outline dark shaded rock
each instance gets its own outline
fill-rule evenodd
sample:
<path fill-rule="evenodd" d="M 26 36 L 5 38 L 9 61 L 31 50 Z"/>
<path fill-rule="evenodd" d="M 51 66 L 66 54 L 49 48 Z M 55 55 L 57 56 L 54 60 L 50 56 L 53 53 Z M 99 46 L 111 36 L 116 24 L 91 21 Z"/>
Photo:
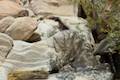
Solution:
<path fill-rule="evenodd" d="M 80 17 L 84 18 L 85 20 L 87 17 L 87 16 L 82 6 L 83 5 L 78 5 L 78 12 L 77 16 Z"/>
<path fill-rule="evenodd" d="M 114 43 L 108 40 L 110 39 L 103 39 L 105 40 L 101 41 L 97 48 L 95 50 L 94 54 L 96 55 L 100 55 L 101 56 L 100 61 L 102 63 L 108 63 L 110 66 L 111 70 L 114 74 L 114 79 L 120 79 L 119 74 L 120 76 L 120 56 L 119 52 L 120 51 L 114 50 L 113 46 L 116 46 L 112 44 Z"/>
<path fill-rule="evenodd" d="M 35 33 L 33 33 L 33 35 L 27 40 L 26 41 L 31 43 L 40 41 L 41 40 L 41 36 L 39 34 Z"/>

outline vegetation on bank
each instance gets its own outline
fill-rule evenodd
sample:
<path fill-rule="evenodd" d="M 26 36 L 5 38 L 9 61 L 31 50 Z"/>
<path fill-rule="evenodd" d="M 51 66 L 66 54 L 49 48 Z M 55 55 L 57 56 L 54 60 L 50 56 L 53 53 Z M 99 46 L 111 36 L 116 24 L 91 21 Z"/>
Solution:
<path fill-rule="evenodd" d="M 100 40 L 100 41 L 107 37 L 109 38 L 111 44 L 111 42 L 112 42 L 114 46 L 112 46 L 112 49 L 120 51 L 120 0 L 68 0 L 74 4 L 79 6 L 80 5 L 81 5 L 87 16 L 87 18 L 85 19 L 87 19 L 89 23 L 91 28 L 95 30 L 93 31 L 96 31 L 97 35 L 95 35 L 95 37 L 97 36 L 101 36 L 96 39 L 102 38 Z M 97 42 L 99 42 L 98 40 Z"/>

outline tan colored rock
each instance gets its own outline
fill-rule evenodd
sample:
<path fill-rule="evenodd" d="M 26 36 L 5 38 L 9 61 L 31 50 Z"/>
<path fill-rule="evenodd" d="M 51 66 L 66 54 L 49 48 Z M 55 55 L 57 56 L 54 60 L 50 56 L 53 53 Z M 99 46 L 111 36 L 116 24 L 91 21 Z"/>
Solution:
<path fill-rule="evenodd" d="M 12 48 L 13 44 L 13 42 L 12 38 L 11 38 L 5 34 L 1 33 L 0 34 L 0 65 L 2 63 L 9 53 Z"/>
<path fill-rule="evenodd" d="M 12 0 L 19 4 L 20 3 L 22 2 L 19 0 Z"/>
<path fill-rule="evenodd" d="M 9 16 L 10 17 L 6 17 L 1 20 L 0 21 L 0 32 L 5 32 L 6 29 L 13 23 L 15 19 L 14 18 Z"/>
<path fill-rule="evenodd" d="M 13 1 L 17 3 L 20 3 L 22 1 L 18 0 L 0 0 L 1 1 Z"/>
<path fill-rule="evenodd" d="M 22 8 L 19 4 L 9 0 L 0 0 L 0 19 L 6 16 L 12 16 L 17 15 L 21 10 L 22 12 Z"/>
<path fill-rule="evenodd" d="M 34 29 L 35 31 L 37 27 L 36 24 L 37 23 L 36 20 L 33 19 L 29 17 L 20 17 L 22 18 L 17 18 L 15 22 L 4 32 L 13 38 L 13 39 L 18 40 L 26 40 L 30 37 L 31 37 L 34 31 Z"/>
<path fill-rule="evenodd" d="M 30 4 L 30 8 L 32 9 L 35 14 L 44 15 L 57 15 L 70 16 L 74 16 L 74 11 L 75 13 L 74 8 L 72 4 L 67 1 L 69 0 L 31 0 Z"/>

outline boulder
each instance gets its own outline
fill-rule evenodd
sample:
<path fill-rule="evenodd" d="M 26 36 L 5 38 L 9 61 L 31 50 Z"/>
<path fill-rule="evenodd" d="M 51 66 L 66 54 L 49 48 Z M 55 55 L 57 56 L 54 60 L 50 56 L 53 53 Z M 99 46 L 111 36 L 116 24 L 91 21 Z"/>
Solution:
<path fill-rule="evenodd" d="M 37 78 L 47 78 L 48 76 L 48 72 L 52 70 L 51 62 L 53 63 L 56 58 L 55 54 L 56 54 L 55 50 L 52 48 L 48 46 L 46 41 L 42 41 L 35 43 L 29 43 L 22 41 L 14 41 L 14 46 L 7 58 L 5 63 L 2 65 L 8 67 L 9 71 L 13 70 L 12 71 L 11 74 L 9 76 L 10 78 L 9 79 L 11 80 L 12 77 L 17 77 L 19 80 L 19 75 L 23 80 L 27 78 L 27 79 L 31 79 L 36 78 L 37 75 Z M 22 73 L 27 73 L 27 72 L 30 73 L 25 75 Z M 10 66 L 11 64 L 12 66 L 12 67 Z M 6 76 L 8 76 L 7 73 Z M 32 78 L 31 76 L 32 74 Z"/>
<path fill-rule="evenodd" d="M 75 14 L 74 6 L 70 3 L 69 2 L 68 0 L 31 0 L 30 5 L 29 3 L 31 10 L 33 10 L 34 13 L 38 15 L 54 15 L 69 16 L 74 16 Z"/>
<path fill-rule="evenodd" d="M 86 67 L 94 67 L 99 64 L 98 63 L 98 62 L 92 52 L 94 48 L 93 45 L 94 47 L 94 42 L 93 44 L 94 40 L 93 42 L 92 39 L 93 41 L 92 36 L 87 36 L 91 34 L 88 32 L 89 33 L 82 31 L 84 32 L 78 33 L 80 32 L 76 32 L 72 30 L 65 30 L 60 32 L 59 32 L 56 34 L 51 38 L 53 42 L 52 44 L 54 44 L 53 47 L 55 48 L 56 52 L 58 52 L 60 54 L 57 59 L 59 60 L 55 60 L 59 62 L 56 62 L 60 68 L 61 65 L 63 65 L 71 63 L 72 67 L 76 68 L 74 69 L 79 69 L 81 67 L 85 68 Z M 72 64 L 71 62 L 72 60 Z"/>
<path fill-rule="evenodd" d="M 57 43 L 61 45 L 56 48 L 58 48 L 62 45 L 63 45 L 66 46 L 69 45 L 68 48 L 66 48 L 62 46 L 63 48 L 63 50 L 59 50 L 62 51 L 64 51 L 64 49 L 67 49 L 66 51 L 68 52 L 61 52 L 64 53 L 68 53 L 65 55 L 69 55 L 67 56 L 71 58 L 72 57 L 73 57 L 72 55 L 72 51 L 78 51 L 77 52 L 73 52 L 73 53 L 74 57 L 75 55 L 74 53 L 76 53 L 76 58 L 75 59 L 77 60 L 74 60 L 73 65 L 74 67 L 77 66 L 75 67 L 80 66 L 91 66 L 93 67 L 97 65 L 98 63 L 98 62 L 94 56 L 93 53 L 94 47 L 95 45 L 93 37 L 89 28 L 88 27 L 88 22 L 85 20 L 81 18 L 73 17 L 60 17 L 61 21 L 67 26 L 70 31 L 62 32 L 61 34 L 64 34 L 60 36 L 60 34 L 55 34 L 54 36 L 56 36 Z M 70 60 L 68 59 L 64 60 L 62 61 L 65 61 Z M 76 39 L 79 42 L 75 42 Z M 65 44 L 65 42 L 62 41 L 66 41 L 66 44 L 66 45 Z M 74 43 L 69 43 L 69 42 L 73 42 Z M 76 46 L 71 46 L 71 45 L 75 45 Z M 73 50 L 71 51 L 69 50 Z M 89 54 L 89 58 L 88 56 Z M 58 61 L 60 61 L 59 59 Z M 81 45 L 78 45 L 79 44 Z M 71 57 L 70 56 L 71 54 Z M 79 63 L 81 64 L 78 64 Z"/>
<path fill-rule="evenodd" d="M 6 29 L 13 23 L 15 19 L 13 17 L 9 16 L 10 17 L 6 17 L 1 20 L 0 21 L 0 32 L 5 32 Z"/>
<path fill-rule="evenodd" d="M 15 16 L 16 15 L 24 9 L 19 5 L 19 4 L 9 0 L 0 0 L 0 19 L 7 16 Z"/>
<path fill-rule="evenodd" d="M 43 70 L 47 72 L 48 71 L 52 70 L 51 66 L 50 65 L 50 59 L 51 61 L 53 57 L 54 60 L 55 56 L 55 52 L 56 53 L 53 48 L 49 47 L 46 41 L 42 41 L 34 43 L 28 43 L 23 41 L 15 40 L 14 42 L 14 46 L 7 58 L 6 60 L 6 64 L 8 59 L 9 63 L 13 65 L 15 67 L 13 68 L 16 72 L 16 70 L 19 71 L 24 71 L 39 70 L 37 71 Z"/>
<path fill-rule="evenodd" d="M 59 31 L 58 27 L 59 27 L 58 23 L 52 20 L 47 19 L 43 19 L 45 20 L 40 21 L 38 25 L 38 27 L 35 32 L 36 33 L 40 35 L 42 40 L 46 39 L 52 36 L 58 32 Z"/>
<path fill-rule="evenodd" d="M 37 23 L 36 20 L 33 19 L 29 17 L 20 17 L 22 18 L 17 18 L 13 24 L 4 32 L 13 38 L 13 39 L 18 40 L 25 40 L 29 39 L 30 35 L 31 37 L 33 33 L 36 29 L 37 28 L 36 23 Z"/>
<path fill-rule="evenodd" d="M 65 25 L 69 28 L 68 29 L 79 32 L 79 33 L 84 32 L 84 33 L 87 32 L 91 33 L 88 27 L 88 23 L 87 20 L 83 19 L 84 18 L 72 17 L 60 17 L 60 19 L 63 23 Z M 93 39 L 93 41 L 94 41 L 94 40 Z"/>
<path fill-rule="evenodd" d="M 1 33 L 0 34 L 0 66 L 2 62 L 3 63 L 5 59 L 5 57 L 6 59 L 8 55 L 13 46 L 13 42 L 12 37 L 11 39 L 8 35 Z"/>

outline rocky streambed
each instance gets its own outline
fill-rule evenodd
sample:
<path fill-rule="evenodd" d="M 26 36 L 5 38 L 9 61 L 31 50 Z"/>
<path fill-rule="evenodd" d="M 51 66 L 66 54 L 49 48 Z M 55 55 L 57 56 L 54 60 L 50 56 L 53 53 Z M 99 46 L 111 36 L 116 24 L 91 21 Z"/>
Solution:
<path fill-rule="evenodd" d="M 0 7 L 2 3 L 7 4 L 11 4 L 7 6 L 2 5 L 2 7 L 8 10 L 9 14 L 5 12 L 3 16 L 2 14 L 6 11 L 0 11 L 0 66 L 0 80 L 113 80 L 113 76 L 114 76 L 110 69 L 110 65 L 106 63 L 101 63 L 100 60 L 100 56 L 98 56 L 94 55 L 96 49 L 96 45 L 87 21 L 86 19 L 75 17 L 72 9 L 73 5 L 68 2 L 64 2 L 64 0 L 63 1 L 65 4 L 62 3 L 57 0 L 50 1 L 46 0 L 20 0 L 22 1 L 16 0 L 1 0 L 0 3 Z M 63 8 L 67 9 L 71 9 L 67 12 Z M 10 5 L 15 9 L 11 9 Z M 38 5 L 40 2 L 42 6 Z M 52 9 L 47 10 L 48 7 Z M 42 7 L 46 5 L 46 7 Z M 61 12 L 57 12 L 60 11 L 61 9 Z M 15 4 L 17 5 L 12 5 Z M 64 12 L 65 14 L 62 13 Z"/>
<path fill-rule="evenodd" d="M 68 25 L 68 29 L 62 30 L 60 28 L 59 23 L 53 20 L 47 19 L 40 21 L 36 27 L 37 28 L 34 28 L 34 24 L 30 22 L 30 18 L 28 17 L 23 17 L 14 22 L 8 29 L 9 29 L 9 33 L 2 33 L 0 34 L 1 38 L 1 58 L 2 56 L 1 65 L 1 80 L 3 76 L 3 80 L 8 77 L 9 80 L 34 80 L 38 79 L 59 80 L 98 80 L 96 79 L 103 80 L 111 80 L 112 78 L 112 74 L 109 69 L 108 66 L 102 65 L 101 65 L 97 59 L 93 54 L 95 44 L 91 33 L 88 27 L 87 26 L 87 21 L 81 18 L 73 17 L 60 17 L 63 22 L 67 27 Z M 34 36 L 28 37 L 32 34 L 37 34 L 37 36 L 32 35 Z M 36 40 L 36 38 L 40 38 L 39 37 L 41 38 Z M 28 20 L 26 21 L 23 20 Z M 29 35 L 27 36 L 24 35 Z"/>

